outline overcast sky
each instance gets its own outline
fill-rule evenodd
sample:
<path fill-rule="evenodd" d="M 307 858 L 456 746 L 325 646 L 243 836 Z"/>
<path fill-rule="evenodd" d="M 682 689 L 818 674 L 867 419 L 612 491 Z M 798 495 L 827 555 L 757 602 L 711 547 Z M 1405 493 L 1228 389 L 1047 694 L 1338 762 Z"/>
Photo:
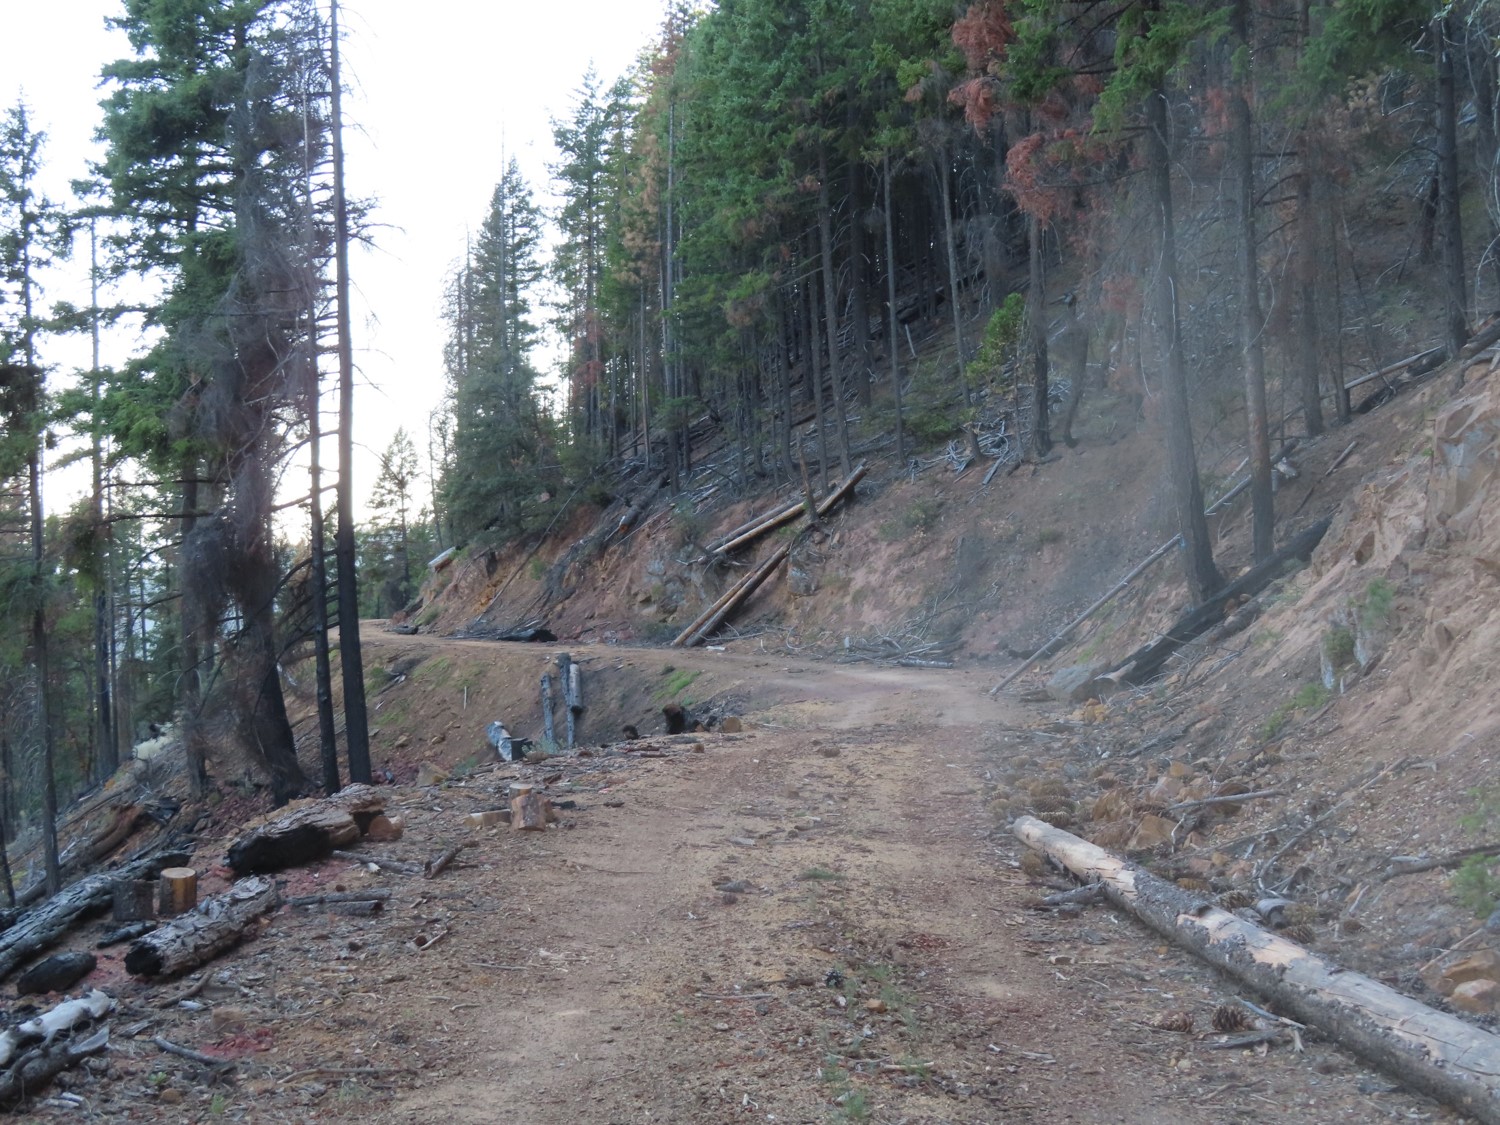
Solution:
<path fill-rule="evenodd" d="M 664 0 L 575 0 L 566 6 L 510 3 L 475 4 L 452 0 L 346 0 L 341 5 L 346 98 L 348 192 L 376 200 L 376 248 L 355 253 L 350 269 L 356 293 L 355 349 L 363 385 L 356 408 L 357 440 L 371 452 L 357 469 L 355 493 L 362 501 L 374 481 L 374 459 L 403 424 L 425 456 L 427 416 L 439 397 L 443 330 L 438 318 L 443 277 L 464 250 L 466 232 L 478 227 L 506 157 L 515 154 L 542 200 L 552 160 L 551 119 L 570 115 L 575 91 L 591 62 L 607 88 L 659 34 Z M 0 75 L 0 105 L 10 106 L 23 94 L 36 127 L 48 133 L 45 184 L 54 199 L 66 199 L 68 182 L 85 170 L 99 113 L 98 72 L 104 63 L 130 53 L 123 35 L 104 30 L 104 19 L 121 11 L 120 0 L 51 0 L 44 4 L 7 0 L 0 21 L 11 47 Z M 47 297 L 87 304 L 86 274 L 52 278 Z M 118 366 L 140 342 L 125 335 L 106 341 L 103 363 Z M 88 353 L 54 349 L 48 359 L 64 368 L 88 367 Z"/>

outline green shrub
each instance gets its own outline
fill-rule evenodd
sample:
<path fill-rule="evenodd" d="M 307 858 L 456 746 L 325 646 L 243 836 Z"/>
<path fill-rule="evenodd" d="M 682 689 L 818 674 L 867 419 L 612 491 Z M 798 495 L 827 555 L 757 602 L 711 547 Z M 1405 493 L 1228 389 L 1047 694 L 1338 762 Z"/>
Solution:
<path fill-rule="evenodd" d="M 1500 880 L 1492 871 L 1493 857 L 1473 856 L 1465 860 L 1450 878 L 1449 887 L 1460 905 L 1477 917 L 1488 918 L 1500 905 Z"/>
<path fill-rule="evenodd" d="M 1395 589 L 1390 582 L 1381 578 L 1376 578 L 1370 582 L 1366 589 L 1365 597 L 1360 607 L 1361 622 L 1367 627 L 1378 627 L 1389 622 L 1393 614 Z"/>

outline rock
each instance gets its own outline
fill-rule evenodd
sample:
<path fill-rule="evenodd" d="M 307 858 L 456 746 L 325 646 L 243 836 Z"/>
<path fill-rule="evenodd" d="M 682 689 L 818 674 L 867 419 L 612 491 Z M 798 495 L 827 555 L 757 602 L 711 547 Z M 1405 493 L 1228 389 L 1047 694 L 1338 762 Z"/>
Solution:
<path fill-rule="evenodd" d="M 500 810 L 490 810 L 482 812 L 469 814 L 463 819 L 466 826 L 475 829 L 483 829 L 495 827 L 509 820 L 510 817 Z"/>
<path fill-rule="evenodd" d="M 734 716 L 728 716 L 723 719 L 720 725 L 721 732 L 726 733 L 740 733 L 743 729 L 743 724 L 741 718 Z"/>
<path fill-rule="evenodd" d="M 793 565 L 788 568 L 787 582 L 789 591 L 793 596 L 806 597 L 815 594 L 818 589 L 818 582 L 816 576 L 809 571 L 799 566 Z"/>
<path fill-rule="evenodd" d="M 1488 948 L 1437 967 L 1436 972 L 1424 974 L 1430 987 L 1445 995 L 1453 995 L 1460 986 L 1475 981 L 1486 980 L 1500 983 L 1500 951 Z"/>
<path fill-rule="evenodd" d="M 39 962 L 16 979 L 17 995 L 64 991 L 97 967 L 97 959 L 92 953 L 74 952 L 53 955 Z"/>
<path fill-rule="evenodd" d="M 873 1013 L 885 1013 L 888 1009 L 888 1005 L 884 1000 L 876 998 L 865 1001 L 865 1009 Z"/>
<path fill-rule="evenodd" d="M 1171 840 L 1176 826 L 1174 821 L 1150 814 L 1142 817 L 1129 844 L 1131 850 L 1154 848 Z"/>
<path fill-rule="evenodd" d="M 400 814 L 387 814 L 383 813 L 377 815 L 370 821 L 365 834 L 367 839 L 377 842 L 390 842 L 399 840 L 403 837 L 405 824 L 404 817 Z"/>
<path fill-rule="evenodd" d="M 1500 1012 L 1500 982 L 1488 979 L 1475 979 L 1457 985 L 1449 999 L 1452 1005 L 1460 1010 L 1476 1014 L 1492 1015 Z"/>
<path fill-rule="evenodd" d="M 1099 697 L 1113 684 L 1106 683 L 1101 685 L 1098 679 L 1099 668 L 1085 665 L 1073 665 L 1059 670 L 1050 677 L 1045 689 L 1049 697 L 1060 702 L 1080 704 Z"/>

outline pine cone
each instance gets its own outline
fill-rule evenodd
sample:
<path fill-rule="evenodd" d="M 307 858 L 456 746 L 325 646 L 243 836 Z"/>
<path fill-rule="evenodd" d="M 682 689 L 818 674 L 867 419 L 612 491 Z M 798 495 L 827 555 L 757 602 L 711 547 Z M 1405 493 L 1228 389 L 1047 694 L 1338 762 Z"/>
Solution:
<path fill-rule="evenodd" d="M 1243 1009 L 1235 1006 L 1221 1005 L 1213 1012 L 1212 1025 L 1215 1031 L 1223 1033 L 1232 1033 L 1252 1030 L 1257 1027 L 1257 1020 Z"/>
<path fill-rule="evenodd" d="M 1194 1030 L 1194 1016 L 1191 1012 L 1183 1010 L 1174 1010 L 1158 1014 L 1149 1021 L 1149 1025 L 1152 1029 L 1179 1032 L 1186 1034 Z"/>
<path fill-rule="evenodd" d="M 1076 806 L 1073 801 L 1062 795 L 1047 793 L 1043 793 L 1035 796 L 1032 801 L 1032 806 L 1040 814 L 1059 811 L 1073 812 Z"/>
<path fill-rule="evenodd" d="M 1253 897 L 1243 890 L 1233 889 L 1219 896 L 1219 904 L 1222 909 L 1232 912 L 1252 906 L 1254 901 Z"/>
<path fill-rule="evenodd" d="M 1286 938 L 1301 945 L 1308 946 L 1314 944 L 1316 937 L 1314 930 L 1310 926 L 1303 924 L 1294 924 L 1282 930 L 1281 935 Z"/>
<path fill-rule="evenodd" d="M 1069 828 L 1075 821 L 1072 813 L 1065 809 L 1060 809 L 1051 811 L 1039 812 L 1037 818 L 1054 827 L 1063 828 Z"/>

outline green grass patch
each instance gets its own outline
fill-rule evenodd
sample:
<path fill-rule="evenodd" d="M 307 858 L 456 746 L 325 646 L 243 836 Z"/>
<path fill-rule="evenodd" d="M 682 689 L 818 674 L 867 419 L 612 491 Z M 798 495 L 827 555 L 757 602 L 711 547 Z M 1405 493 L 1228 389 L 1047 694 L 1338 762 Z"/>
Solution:
<path fill-rule="evenodd" d="M 660 704 L 680 698 L 683 692 L 694 683 L 701 673 L 700 670 L 677 669 L 673 666 L 668 665 L 663 668 L 662 674 L 668 678 L 653 692 L 652 698 L 655 703 Z"/>
<path fill-rule="evenodd" d="M 1361 622 L 1368 628 L 1380 627 L 1390 622 L 1394 609 L 1395 588 L 1389 581 L 1377 577 L 1368 584 L 1364 598 L 1359 607 Z"/>

